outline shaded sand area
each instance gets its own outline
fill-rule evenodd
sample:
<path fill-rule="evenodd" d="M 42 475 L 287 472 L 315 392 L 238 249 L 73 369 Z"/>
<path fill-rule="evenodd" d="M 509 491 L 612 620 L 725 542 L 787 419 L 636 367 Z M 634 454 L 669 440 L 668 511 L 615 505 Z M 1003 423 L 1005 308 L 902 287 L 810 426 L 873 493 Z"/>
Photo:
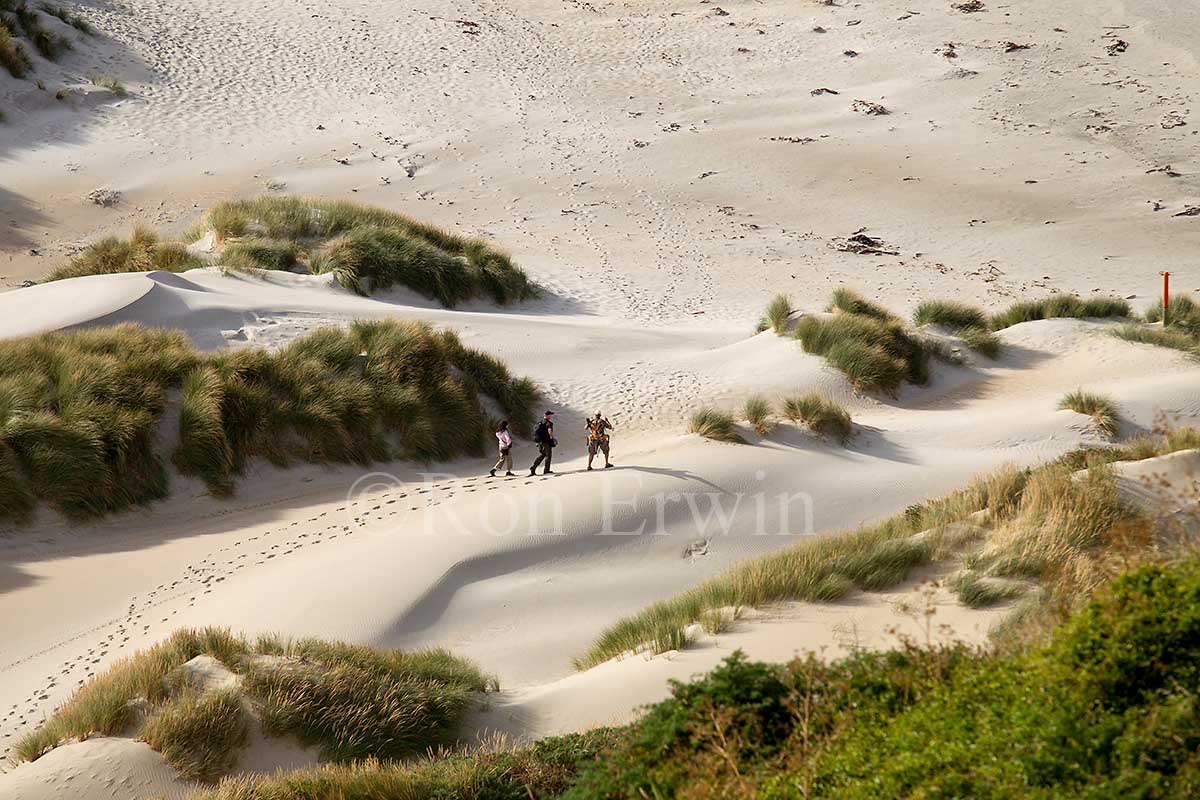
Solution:
<path fill-rule="evenodd" d="M 932 383 L 892 398 L 861 393 L 791 339 L 751 332 L 769 296 L 782 291 L 804 312 L 821 310 L 834 286 L 851 285 L 901 314 L 929 297 L 959 298 L 991 309 L 1056 290 L 1129 297 L 1137 309 L 1151 303 L 1164 268 L 1193 290 L 1200 187 L 1196 132 L 1198 12 L 1163 0 L 1003 5 L 968 14 L 931 0 L 863 4 L 498 2 L 310 4 L 288 0 L 243 7 L 132 1 L 83 9 L 102 35 L 37 73 L 47 83 L 81 84 L 97 67 L 122 77 L 130 96 L 64 104 L 46 100 L 30 82 L 0 77 L 0 286 L 39 278 L 100 235 L 125 234 L 138 222 L 177 234 L 216 200 L 268 191 L 372 202 L 504 246 L 545 290 L 540 298 L 502 308 L 476 300 L 451 311 L 401 289 L 360 298 L 323 276 L 223 274 L 219 268 L 87 277 L 0 294 L 0 336 L 127 322 L 181 328 L 199 349 L 284 344 L 323 325 L 391 317 L 448 326 L 542 386 L 561 438 L 553 477 L 528 477 L 533 445 L 517 442 L 517 478 L 489 480 L 486 460 L 382 465 L 375 471 L 254 465 L 232 499 L 212 498 L 201 483 L 174 475 L 171 500 L 88 524 L 70 525 L 47 514 L 0 537 L 0 749 L 7 750 L 93 674 L 185 625 L 215 625 L 392 647 L 448 646 L 498 675 L 503 690 L 471 724 L 522 739 L 620 721 L 741 646 L 755 659 L 894 643 L 893 627 L 921 636 L 911 609 L 931 602 L 956 637 L 979 643 L 1006 608 L 970 611 L 918 581 L 824 606 L 793 604 L 747 614 L 728 631 L 656 657 L 630 656 L 577 674 L 571 663 L 613 621 L 708 578 L 736 561 L 892 514 L 1005 464 L 1034 465 L 1105 439 L 1084 416 L 1056 408 L 1063 393 L 1082 387 L 1111 397 L 1121 411 L 1121 438 L 1200 420 L 1200 368 L 1182 354 L 1114 339 L 1104 321 L 1038 320 L 1001 330 L 1002 356 L 935 365 Z M 0 776 L 0 796 L 60 797 L 68 775 L 77 797 L 179 795 L 185 788 L 145 745 L 101 739 L 68 748 Z M 843 447 L 791 424 L 737 446 L 683 433 L 696 407 L 817 389 L 849 409 L 858 433 Z M 600 409 L 614 422 L 614 470 L 586 473 L 582 419 Z M 257 753 L 243 768 L 267 769 L 296 754 Z M 848 237 L 864 231 L 882 243 L 871 253 L 854 252 Z M 85 199 L 98 187 L 121 193 L 108 207 Z"/>

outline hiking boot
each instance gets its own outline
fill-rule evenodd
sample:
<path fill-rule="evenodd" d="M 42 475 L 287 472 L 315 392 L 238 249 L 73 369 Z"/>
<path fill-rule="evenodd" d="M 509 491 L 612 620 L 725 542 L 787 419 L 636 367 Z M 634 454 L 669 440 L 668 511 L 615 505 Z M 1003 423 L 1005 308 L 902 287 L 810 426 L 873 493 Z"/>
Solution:
<path fill-rule="evenodd" d="M 511 471 L 507 471 L 505 474 L 506 477 L 512 477 L 516 475 Z"/>
<path fill-rule="evenodd" d="M 555 474 L 552 470 L 546 469 L 548 470 L 544 470 L 542 474 L 545 475 Z"/>
<path fill-rule="evenodd" d="M 606 463 L 605 465 L 605 469 L 612 468 L 615 466 L 615 465 L 611 463 Z"/>
<path fill-rule="evenodd" d="M 588 467 L 587 465 L 587 470 L 589 471 L 593 470 L 593 467 L 589 465 Z"/>
<path fill-rule="evenodd" d="M 536 468 L 531 468 L 529 472 L 530 477 L 531 476 L 536 476 Z"/>
<path fill-rule="evenodd" d="M 496 474 L 495 469 L 491 469 L 489 473 L 490 477 L 495 477 Z"/>

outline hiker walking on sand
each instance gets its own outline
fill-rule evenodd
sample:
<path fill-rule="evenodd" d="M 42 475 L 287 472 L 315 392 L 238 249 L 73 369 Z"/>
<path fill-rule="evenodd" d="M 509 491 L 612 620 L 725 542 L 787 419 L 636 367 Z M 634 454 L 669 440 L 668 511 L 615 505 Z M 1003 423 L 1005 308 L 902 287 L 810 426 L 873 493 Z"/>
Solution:
<path fill-rule="evenodd" d="M 586 425 L 588 432 L 587 446 L 588 452 L 587 470 L 593 470 L 592 463 L 598 451 L 603 453 L 605 461 L 605 468 L 610 468 L 614 465 L 609 461 L 610 443 L 610 438 L 607 431 L 613 428 L 612 423 L 597 410 L 594 417 L 587 420 Z"/>
<path fill-rule="evenodd" d="M 499 447 L 499 458 L 490 472 L 490 477 L 495 477 L 497 471 L 502 467 L 506 469 L 505 475 L 510 477 L 514 475 L 512 471 L 513 461 L 511 450 L 513 443 L 512 437 L 508 429 L 508 420 L 502 420 L 495 434 Z"/>
<path fill-rule="evenodd" d="M 553 419 L 554 411 L 546 410 L 534 433 L 534 441 L 537 445 L 539 454 L 530 469 L 530 475 L 534 476 L 539 465 L 545 463 L 543 474 L 553 474 L 551 469 L 552 453 L 554 447 L 557 443 L 553 433 Z"/>

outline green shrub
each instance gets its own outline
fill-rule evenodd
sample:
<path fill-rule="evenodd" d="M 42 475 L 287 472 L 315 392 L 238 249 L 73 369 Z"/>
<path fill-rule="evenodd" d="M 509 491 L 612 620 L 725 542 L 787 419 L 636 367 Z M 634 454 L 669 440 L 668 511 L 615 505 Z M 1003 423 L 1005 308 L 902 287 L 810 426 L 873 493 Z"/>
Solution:
<path fill-rule="evenodd" d="M 46 278 L 46 282 L 92 275 L 153 271 L 179 272 L 206 266 L 204 260 L 188 251 L 182 244 L 171 242 L 160 242 L 153 232 L 137 226 L 129 240 L 122 240 L 116 237 L 107 237 L 88 246 L 67 264 L 52 271 Z"/>
<path fill-rule="evenodd" d="M 784 294 L 778 294 L 771 300 L 763 317 L 757 327 L 756 332 L 760 333 L 771 328 L 777 335 L 784 335 L 787 330 L 790 316 L 793 311 L 789 298 Z"/>
<path fill-rule="evenodd" d="M 788 397 L 784 400 L 783 413 L 789 420 L 802 422 L 810 429 L 822 435 L 826 435 L 845 443 L 853 433 L 853 427 L 850 415 L 839 405 L 815 392 Z"/>
<path fill-rule="evenodd" d="M 736 424 L 731 414 L 711 407 L 704 407 L 693 414 L 689 422 L 688 432 L 698 434 L 705 438 L 720 441 L 738 443 L 744 443 L 743 439 L 737 432 Z"/>
<path fill-rule="evenodd" d="M 1092 417 L 1097 428 L 1108 436 L 1115 436 L 1119 427 L 1117 410 L 1115 404 L 1109 399 L 1099 395 L 1081 390 L 1076 390 L 1066 394 L 1059 401 L 1058 408 L 1070 410 Z"/>

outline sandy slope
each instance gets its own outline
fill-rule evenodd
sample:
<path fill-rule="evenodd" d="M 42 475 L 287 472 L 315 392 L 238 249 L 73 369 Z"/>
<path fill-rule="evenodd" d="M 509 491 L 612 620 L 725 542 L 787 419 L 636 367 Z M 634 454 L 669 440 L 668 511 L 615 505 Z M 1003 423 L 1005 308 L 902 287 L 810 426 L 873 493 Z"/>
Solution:
<path fill-rule="evenodd" d="M 320 325 L 390 315 L 450 325 L 540 382 L 560 414 L 560 477 L 488 482 L 481 464 L 390 465 L 364 485 L 359 471 L 259 468 L 231 502 L 218 502 L 184 480 L 171 503 L 71 530 L 49 517 L 0 541 L 0 748 L 7 747 L 97 669 L 187 623 L 332 636 L 389 646 L 450 645 L 498 673 L 507 691 L 477 724 L 525 736 L 614 720 L 740 645 L 759 658 L 782 658 L 799 649 L 844 646 L 847 625 L 877 645 L 896 618 L 891 594 L 827 608 L 789 607 L 669 658 L 622 660 L 576 676 L 568 664 L 607 623 L 747 557 L 788 544 L 797 533 L 829 531 L 883 516 L 1004 463 L 1034 464 L 1097 438 L 1081 417 L 1054 408 L 1062 392 L 1082 386 L 1109 393 L 1123 409 L 1125 435 L 1150 429 L 1161 412 L 1186 423 L 1200 419 L 1200 371 L 1174 353 L 1115 341 L 1096 324 L 1054 320 L 1006 329 L 1001 361 L 940 368 L 932 385 L 890 400 L 860 396 L 790 340 L 748 333 L 770 293 L 786 291 L 805 309 L 819 309 L 833 286 L 850 283 L 903 312 L 925 297 L 954 296 L 992 306 L 1053 288 L 1151 297 L 1164 267 L 1192 289 L 1198 219 L 1173 216 L 1200 200 L 1194 119 L 1200 14 L 1168 0 L 999 4 L 965 15 L 942 0 L 895 0 L 830 6 L 783 0 L 707 2 L 622 3 L 495 0 L 224 3 L 129 0 L 84 11 L 110 38 L 81 44 L 61 65 L 37 64 L 50 89 L 100 70 L 121 75 L 134 96 L 108 105 L 48 103 L 28 82 L 0 81 L 0 286 L 39 276 L 92 238 L 143 222 L 177 231 L 214 200 L 267 187 L 375 202 L 504 244 L 548 291 L 543 299 L 502 311 L 482 304 L 450 312 L 404 293 L 361 299 L 313 277 L 225 277 L 215 270 L 84 279 L 0 294 L 0 336 L 128 320 L 183 327 L 201 348 L 281 343 Z M 698 403 L 818 387 L 848 405 L 862 431 L 846 449 L 788 427 L 750 446 L 720 445 L 682 434 L 685 417 Z M 615 471 L 584 473 L 579 420 L 599 407 L 616 422 Z M 866 257 L 836 250 L 835 241 L 865 226 L 899 254 Z M 980 637 L 991 619 L 942 605 L 960 636 Z M 115 209 L 91 205 L 82 198 L 101 185 L 124 193 Z M 781 523 L 776 496 L 803 492 L 789 518 Z M 856 98 L 885 104 L 886 117 L 852 112 Z M 768 497 L 767 525 L 752 500 Z"/>

